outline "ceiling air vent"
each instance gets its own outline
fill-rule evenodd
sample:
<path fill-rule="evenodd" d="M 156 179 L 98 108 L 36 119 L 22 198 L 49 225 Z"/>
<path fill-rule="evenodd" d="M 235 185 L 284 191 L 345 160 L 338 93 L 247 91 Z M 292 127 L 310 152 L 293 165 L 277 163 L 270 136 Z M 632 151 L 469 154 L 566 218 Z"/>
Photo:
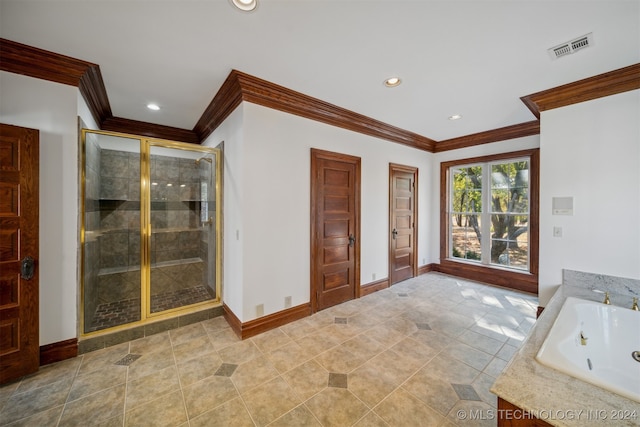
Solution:
<path fill-rule="evenodd" d="M 593 37 L 591 32 L 589 34 L 582 36 L 570 41 L 563 43 L 547 50 L 549 54 L 553 60 L 560 58 L 560 57 L 572 54 L 579 50 L 581 50 L 590 46 L 593 45 Z"/>

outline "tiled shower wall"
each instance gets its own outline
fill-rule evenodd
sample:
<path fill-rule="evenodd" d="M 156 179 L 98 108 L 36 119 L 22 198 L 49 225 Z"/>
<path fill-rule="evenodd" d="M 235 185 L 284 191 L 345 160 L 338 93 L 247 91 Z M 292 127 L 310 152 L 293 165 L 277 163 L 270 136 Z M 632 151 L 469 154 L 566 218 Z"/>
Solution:
<path fill-rule="evenodd" d="M 90 324 L 92 314 L 99 305 L 130 299 L 140 298 L 140 155 L 135 153 L 102 149 L 88 142 L 87 147 L 86 180 L 86 216 L 85 275 L 85 326 Z M 209 227 L 201 227 L 200 213 L 204 204 L 199 201 L 201 196 L 201 177 L 212 165 L 207 162 L 161 156 L 151 154 L 151 261 L 152 265 L 151 296 L 178 292 L 182 289 L 215 283 L 208 277 Z M 207 292 L 213 297 L 216 291 L 207 285 Z M 214 209 L 212 204 L 207 208 Z"/>

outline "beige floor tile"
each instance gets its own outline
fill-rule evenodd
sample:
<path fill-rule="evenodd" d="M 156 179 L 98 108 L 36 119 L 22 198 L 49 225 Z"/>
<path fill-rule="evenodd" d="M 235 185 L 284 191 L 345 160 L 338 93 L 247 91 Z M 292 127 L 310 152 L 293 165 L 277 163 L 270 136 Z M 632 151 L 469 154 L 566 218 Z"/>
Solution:
<path fill-rule="evenodd" d="M 356 397 L 348 389 L 334 388 L 327 388 L 307 401 L 306 405 L 309 409 L 321 423 L 324 427 L 339 427 L 352 425 L 363 417 L 370 409 Z"/>
<path fill-rule="evenodd" d="M 230 328 L 230 327 L 223 315 L 215 317 L 216 318 L 206 320 L 201 322 L 202 325 L 208 333 L 212 333 Z"/>
<path fill-rule="evenodd" d="M 470 330 L 464 331 L 464 333 L 457 337 L 457 340 L 478 350 L 480 350 L 488 354 L 495 355 L 500 349 L 504 344 L 502 341 L 499 341 L 481 334 L 479 334 Z"/>
<path fill-rule="evenodd" d="M 174 391 L 148 403 L 126 412 L 125 426 L 146 427 L 173 426 L 177 426 L 187 421 L 187 417 L 182 397 L 181 391 Z"/>
<path fill-rule="evenodd" d="M 112 367 L 101 370 L 94 371 L 85 375 L 81 376 L 75 378 L 66 402 L 71 402 L 86 396 L 126 382 L 127 378 L 127 367 L 117 365 Z"/>
<path fill-rule="evenodd" d="M 208 377 L 214 375 L 218 368 L 222 365 L 223 361 L 215 351 L 196 358 L 192 359 L 178 365 L 177 366 L 181 384 L 183 388 L 188 386 L 198 381 Z"/>
<path fill-rule="evenodd" d="M 489 363 L 492 360 L 493 356 L 471 347 L 465 344 L 456 341 L 442 351 L 441 355 L 446 355 L 454 358 L 480 371 L 482 371 Z"/>
<path fill-rule="evenodd" d="M 439 352 L 453 342 L 453 339 L 445 335 L 433 330 L 418 330 L 413 334 L 409 337 Z"/>
<path fill-rule="evenodd" d="M 287 372 L 312 358 L 312 354 L 307 350 L 297 343 L 293 341 L 273 351 L 266 354 L 266 355 L 276 369 L 281 373 Z"/>
<path fill-rule="evenodd" d="M 388 427 L 389 425 L 373 411 L 370 411 L 355 424 L 354 427 Z"/>
<path fill-rule="evenodd" d="M 350 339 L 363 332 L 365 330 L 362 328 L 354 325 L 344 324 L 338 324 L 334 323 L 318 330 L 326 337 L 331 337 L 335 341 L 341 343 Z"/>
<path fill-rule="evenodd" d="M 364 334 L 369 337 L 374 339 L 380 343 L 387 348 L 391 347 L 403 339 L 405 335 L 390 327 L 383 323 L 365 331 Z"/>
<path fill-rule="evenodd" d="M 21 393 L 48 385 L 56 382 L 74 377 L 77 372 L 81 362 L 81 358 L 74 358 L 41 367 L 39 369 L 36 373 L 23 377 L 23 378 L 15 393 Z"/>
<path fill-rule="evenodd" d="M 309 319 L 302 319 L 295 322 L 290 323 L 281 327 L 279 329 L 292 339 L 295 340 L 300 339 L 316 331 L 318 327 L 307 320 Z"/>
<path fill-rule="evenodd" d="M 255 387 L 260 385 L 278 376 L 279 374 L 270 361 L 264 356 L 259 356 L 243 364 L 239 365 L 237 369 L 232 373 L 231 379 L 240 394 L 244 393 Z"/>
<path fill-rule="evenodd" d="M 237 343 L 241 341 L 240 339 L 231 328 L 224 329 L 208 332 L 209 337 L 211 342 L 213 346 L 216 350 L 220 350 L 226 347 Z"/>
<path fill-rule="evenodd" d="M 138 359 L 133 362 L 129 365 L 128 381 L 135 380 L 175 365 L 173 350 L 170 347 L 153 353 L 145 353 Z"/>
<path fill-rule="evenodd" d="M 15 381 L 6 384 L 0 385 L 0 411 L 2 408 L 3 402 L 7 400 L 18 388 L 22 380 L 22 378 Z"/>
<path fill-rule="evenodd" d="M 53 408 L 37 413 L 26 418 L 24 418 L 6 425 L 8 427 L 33 427 L 52 426 L 56 427 L 65 405 L 60 405 Z M 4 424 L 5 420 L 0 415 L 0 423 Z M 122 425 L 122 421 L 120 421 L 120 425 Z"/>
<path fill-rule="evenodd" d="M 421 370 L 437 378 L 441 378 L 453 383 L 464 384 L 469 384 L 478 376 L 480 372 L 464 363 L 440 353 L 433 359 Z"/>
<path fill-rule="evenodd" d="M 206 330 L 201 323 L 195 323 L 175 329 L 169 331 L 171 342 L 174 347 L 206 334 Z"/>
<path fill-rule="evenodd" d="M 254 424 L 241 398 L 235 398 L 221 405 L 194 418 L 190 419 L 190 427 L 209 427 L 213 426 L 236 427 L 254 427 Z"/>
<path fill-rule="evenodd" d="M 365 334 L 361 334 L 341 344 L 340 346 L 365 361 L 379 354 L 387 348 L 375 339 L 369 337 Z"/>
<path fill-rule="evenodd" d="M 382 325 L 395 331 L 405 336 L 411 335 L 418 330 L 416 323 L 412 321 L 401 316 L 398 316 L 386 321 Z"/>
<path fill-rule="evenodd" d="M 314 357 L 321 353 L 330 349 L 340 344 L 340 340 L 330 335 L 324 334 L 321 329 L 295 342 L 307 351 L 310 357 Z"/>
<path fill-rule="evenodd" d="M 422 427 L 439 426 L 444 417 L 436 411 L 425 404 L 404 390 L 398 389 L 390 395 L 382 402 L 374 408 L 374 412 L 392 427 L 420 426 Z"/>
<path fill-rule="evenodd" d="M 282 378 L 278 377 L 262 385 L 255 388 L 243 395 L 243 398 L 248 410 L 257 426 L 264 426 L 275 420 L 300 404 L 301 402 L 295 393 Z"/>
<path fill-rule="evenodd" d="M 179 381 L 176 367 L 173 366 L 127 383 L 126 398 L 126 410 L 128 411 L 138 406 L 156 399 L 165 394 L 179 389 Z"/>
<path fill-rule="evenodd" d="M 183 389 L 184 398 L 189 418 L 195 417 L 205 412 L 239 396 L 235 387 L 230 378 L 219 376 L 211 376 L 193 384 Z"/>
<path fill-rule="evenodd" d="M 292 342 L 291 338 L 279 329 L 273 329 L 252 338 L 251 339 L 258 349 L 264 353 L 269 352 L 281 347 L 286 344 Z"/>
<path fill-rule="evenodd" d="M 239 364 L 247 362 L 255 358 L 263 355 L 262 353 L 251 340 L 247 340 L 233 344 L 218 351 L 218 353 L 222 360 L 226 363 Z"/>
<path fill-rule="evenodd" d="M 124 410 L 125 383 L 101 391 L 71 402 L 66 405 L 58 426 L 78 426 L 86 423 L 90 419 L 92 424 L 97 424 L 122 414 Z"/>
<path fill-rule="evenodd" d="M 496 355 L 496 357 L 497 357 L 508 362 L 509 361 L 513 358 L 518 349 L 517 347 L 510 345 L 507 342 L 500 350 Z"/>
<path fill-rule="evenodd" d="M 476 391 L 479 397 L 486 403 L 495 408 L 497 407 L 497 396 L 490 392 L 490 389 L 495 381 L 495 378 L 492 377 L 483 373 L 482 373 L 473 381 L 472 385 Z"/>
<path fill-rule="evenodd" d="M 134 354 L 140 354 L 153 353 L 170 348 L 171 348 L 171 342 L 169 338 L 169 331 L 164 331 L 166 332 L 159 333 L 135 340 L 130 342 L 130 352 Z"/>
<path fill-rule="evenodd" d="M 178 364 L 183 363 L 189 360 L 200 357 L 215 350 L 210 340 L 208 335 L 205 334 L 173 347 L 173 351 L 176 363 Z"/>
<path fill-rule="evenodd" d="M 3 422 L 8 423 L 22 419 L 38 413 L 58 406 L 64 404 L 72 383 L 72 379 L 70 378 L 22 393 L 14 393 L 7 401 L 1 413 L 0 411 L 0 418 Z"/>
<path fill-rule="evenodd" d="M 391 349 L 395 352 L 406 357 L 418 366 L 422 366 L 433 358 L 438 352 L 438 351 L 411 338 L 407 337 L 402 340 L 393 346 Z"/>
<path fill-rule="evenodd" d="M 364 363 L 365 360 L 353 354 L 340 345 L 317 356 L 314 360 L 324 367 L 328 372 L 341 373 L 348 373 Z"/>
<path fill-rule="evenodd" d="M 236 388 L 228 377 L 222 377 L 214 375 L 184 388 L 184 398 L 189 418 L 195 417 L 230 400 L 239 396 Z"/>
<path fill-rule="evenodd" d="M 492 359 L 490 363 L 489 363 L 482 372 L 495 378 L 496 378 L 500 375 L 507 365 L 508 362 L 505 361 L 496 357 Z"/>
<path fill-rule="evenodd" d="M 349 318 L 348 321 L 349 324 L 363 329 L 364 330 L 371 328 L 383 322 L 385 319 L 380 318 L 375 311 L 375 309 L 370 309 L 361 312 L 356 315 Z"/>
<path fill-rule="evenodd" d="M 322 427 L 320 423 L 305 405 L 300 405 L 279 418 L 273 422 L 269 424 L 269 427 L 289 427 L 293 426 L 308 427 Z"/>
<path fill-rule="evenodd" d="M 281 375 L 282 377 L 304 402 L 314 395 L 325 389 L 328 385 L 329 373 L 315 361 L 309 361 Z"/>
<path fill-rule="evenodd" d="M 454 389 L 451 381 L 435 376 L 439 373 L 433 373 L 423 369 L 402 385 L 402 389 L 407 391 L 430 407 L 435 409 L 445 417 L 454 405 L 460 400 Z M 464 384 L 466 383 L 453 382 L 457 384 Z"/>
<path fill-rule="evenodd" d="M 80 357 L 81 361 L 81 365 L 77 375 L 83 375 L 94 370 L 98 370 L 110 367 L 129 353 L 129 342 L 121 344 L 92 352 L 90 352 L 85 354 Z"/>

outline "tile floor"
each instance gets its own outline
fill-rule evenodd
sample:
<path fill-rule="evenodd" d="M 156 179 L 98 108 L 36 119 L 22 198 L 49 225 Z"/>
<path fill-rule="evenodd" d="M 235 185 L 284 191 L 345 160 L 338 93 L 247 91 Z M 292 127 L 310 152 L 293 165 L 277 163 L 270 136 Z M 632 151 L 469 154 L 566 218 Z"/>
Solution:
<path fill-rule="evenodd" d="M 47 367 L 19 381 L 0 387 L 0 425 L 21 426 L 347 426 L 495 426 L 495 420 L 458 420 L 457 411 L 488 410 L 496 407 L 496 398 L 488 390 L 533 325 L 538 301 L 534 296 L 469 282 L 431 272 L 376 293 L 340 305 L 241 342 L 221 317 L 89 353 Z"/>

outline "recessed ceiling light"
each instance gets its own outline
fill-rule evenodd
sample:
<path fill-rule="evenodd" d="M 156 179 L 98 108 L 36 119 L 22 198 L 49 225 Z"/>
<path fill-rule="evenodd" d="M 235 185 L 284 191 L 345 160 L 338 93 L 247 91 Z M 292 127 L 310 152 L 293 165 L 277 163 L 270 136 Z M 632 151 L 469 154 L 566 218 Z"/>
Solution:
<path fill-rule="evenodd" d="M 392 77 L 390 78 L 389 78 L 384 81 L 384 85 L 387 87 L 395 87 L 401 84 L 401 79 L 397 77 Z"/>
<path fill-rule="evenodd" d="M 156 104 L 152 103 L 148 103 L 150 104 L 147 104 L 147 108 L 151 110 L 156 111 L 160 110 L 160 107 Z"/>
<path fill-rule="evenodd" d="M 237 8 L 243 11 L 250 11 L 254 10 L 257 6 L 257 0 L 230 0 L 233 5 Z"/>
<path fill-rule="evenodd" d="M 454 115 L 448 117 L 449 120 L 458 120 L 462 118 L 462 116 L 458 114 L 454 114 Z"/>

